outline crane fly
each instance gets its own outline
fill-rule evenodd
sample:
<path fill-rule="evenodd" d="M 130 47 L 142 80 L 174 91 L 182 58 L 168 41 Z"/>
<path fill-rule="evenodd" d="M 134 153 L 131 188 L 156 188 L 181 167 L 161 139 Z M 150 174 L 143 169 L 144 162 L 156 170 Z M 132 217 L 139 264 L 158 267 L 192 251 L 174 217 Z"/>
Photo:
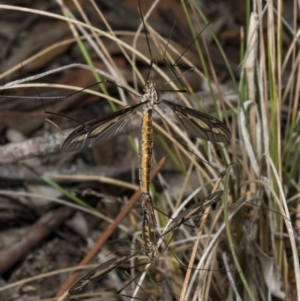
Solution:
<path fill-rule="evenodd" d="M 146 254 L 148 247 L 151 254 L 152 248 L 146 238 L 146 230 L 151 220 L 155 228 L 156 222 L 153 206 L 153 203 L 149 188 L 150 184 L 150 173 L 152 161 L 153 139 L 153 130 L 152 119 L 153 110 L 162 102 L 169 106 L 185 130 L 194 136 L 208 141 L 217 142 L 226 142 L 230 140 L 231 134 L 227 126 L 221 121 L 211 116 L 193 109 L 162 99 L 161 92 L 167 90 L 162 90 L 156 87 L 155 82 L 149 78 L 154 63 L 148 38 L 146 26 L 140 4 L 139 2 L 139 9 L 143 25 L 145 30 L 148 49 L 151 58 L 150 69 L 143 90 L 144 94 L 140 96 L 140 103 L 83 124 L 73 131 L 65 140 L 62 146 L 63 151 L 79 151 L 86 147 L 90 148 L 98 144 L 103 143 L 118 134 L 128 123 L 134 114 L 138 112 L 142 112 L 142 124 L 140 133 L 139 154 L 139 178 L 142 195 L 143 229 Z M 176 90 L 173 92 L 186 92 L 186 90 Z M 151 215 L 151 219 L 149 219 L 149 215 Z"/>
<path fill-rule="evenodd" d="M 139 176 L 140 186 L 142 194 L 141 199 L 143 214 L 142 228 L 144 243 L 145 241 L 144 250 L 152 259 L 152 252 L 154 247 L 150 237 L 156 225 L 153 202 L 150 193 L 150 174 L 152 161 L 153 141 L 153 111 L 162 103 L 166 104 L 173 111 L 175 116 L 184 129 L 193 136 L 212 142 L 226 142 L 230 140 L 231 133 L 226 124 L 216 118 L 202 112 L 169 101 L 162 98 L 161 91 L 169 91 L 156 86 L 155 82 L 151 78 L 151 73 L 154 64 L 145 21 L 142 12 L 140 0 L 139 1 L 139 10 L 142 22 L 144 28 L 147 45 L 151 61 L 148 75 L 143 88 L 143 94 L 139 95 L 140 99 L 140 103 L 130 106 L 107 115 L 82 124 L 67 136 L 62 146 L 62 150 L 68 152 L 75 151 L 79 151 L 85 148 L 90 148 L 98 144 L 103 143 L 117 135 L 129 122 L 133 115 L 139 112 L 142 112 L 142 122 L 140 134 L 139 153 Z M 176 78 L 183 85 L 180 80 L 180 75 L 177 75 L 174 69 L 175 64 L 173 65 L 168 64 Z M 187 92 L 187 88 L 183 90 L 172 90 L 172 92 Z M 185 53 L 184 51 L 180 57 Z M 111 82 L 107 80 L 105 82 Z"/>

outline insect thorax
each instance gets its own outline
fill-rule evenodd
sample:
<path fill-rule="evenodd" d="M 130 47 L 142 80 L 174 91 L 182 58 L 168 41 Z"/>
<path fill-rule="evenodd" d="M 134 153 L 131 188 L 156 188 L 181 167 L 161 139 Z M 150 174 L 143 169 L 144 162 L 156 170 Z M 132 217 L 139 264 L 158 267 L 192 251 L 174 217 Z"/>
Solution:
<path fill-rule="evenodd" d="M 144 94 L 143 94 L 141 102 L 149 102 L 150 105 L 154 105 L 159 104 L 161 100 L 161 96 L 160 92 L 156 87 L 155 83 L 153 81 L 147 80 L 143 89 Z"/>

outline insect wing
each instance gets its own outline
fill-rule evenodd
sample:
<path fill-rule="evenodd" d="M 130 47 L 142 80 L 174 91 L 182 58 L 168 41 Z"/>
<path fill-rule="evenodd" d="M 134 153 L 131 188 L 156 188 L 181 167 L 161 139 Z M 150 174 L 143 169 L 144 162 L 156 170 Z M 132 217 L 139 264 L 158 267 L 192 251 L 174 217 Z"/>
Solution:
<path fill-rule="evenodd" d="M 216 202 L 221 198 L 223 194 L 223 190 L 219 190 L 211 194 L 204 199 L 203 203 L 203 207 L 206 208 L 212 205 Z M 192 214 L 191 217 L 198 217 L 198 221 L 195 224 L 196 227 L 199 227 L 200 218 L 200 214 Z"/>
<path fill-rule="evenodd" d="M 186 210 L 182 212 L 170 223 L 168 231 L 163 234 L 166 234 L 176 229 L 183 223 L 190 219 L 195 217 L 199 218 L 201 214 L 202 213 L 203 213 L 205 209 L 213 204 L 221 198 L 224 192 L 220 190 L 211 194 L 204 199 L 203 202 L 197 203 L 192 206 Z"/>
<path fill-rule="evenodd" d="M 75 283 L 69 290 L 68 293 L 72 295 L 72 294 L 76 294 L 80 292 L 86 287 L 96 282 L 115 268 L 119 266 L 126 261 L 136 255 L 137 254 L 132 254 L 134 255 L 119 257 L 115 257 L 101 264 L 97 267 L 89 272 Z"/>
<path fill-rule="evenodd" d="M 72 151 L 77 151 L 82 149 L 86 147 L 92 147 L 98 143 L 102 143 L 110 139 L 120 132 L 123 128 L 128 122 L 134 114 L 138 112 L 142 107 L 145 103 L 139 103 L 139 104 L 126 108 L 110 114 L 106 116 L 93 120 L 84 124 L 80 126 L 71 133 L 65 140 L 62 146 L 62 149 L 67 152 Z"/>
<path fill-rule="evenodd" d="M 167 100 L 163 100 L 173 111 L 178 119 L 187 131 L 193 135 L 202 139 L 214 142 L 225 142 L 230 140 L 231 136 L 231 132 L 225 124 L 219 120 L 213 117 L 193 109 L 173 103 Z"/>

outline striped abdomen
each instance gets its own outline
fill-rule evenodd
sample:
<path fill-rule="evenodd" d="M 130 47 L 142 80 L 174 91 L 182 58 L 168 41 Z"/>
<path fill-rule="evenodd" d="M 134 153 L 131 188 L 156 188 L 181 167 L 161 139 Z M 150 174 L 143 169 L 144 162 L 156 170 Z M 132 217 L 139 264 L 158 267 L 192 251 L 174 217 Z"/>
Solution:
<path fill-rule="evenodd" d="M 140 185 L 142 193 L 149 193 L 150 174 L 152 162 L 153 135 L 152 118 L 152 109 L 146 108 L 142 120 L 141 137 L 139 153 L 139 175 Z"/>

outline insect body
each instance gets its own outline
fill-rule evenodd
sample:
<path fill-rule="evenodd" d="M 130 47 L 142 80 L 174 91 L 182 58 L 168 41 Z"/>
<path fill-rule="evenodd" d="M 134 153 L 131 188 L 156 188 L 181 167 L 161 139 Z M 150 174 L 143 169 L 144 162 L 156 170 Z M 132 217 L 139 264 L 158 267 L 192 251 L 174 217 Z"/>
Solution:
<path fill-rule="evenodd" d="M 102 143 L 113 137 L 122 130 L 129 121 L 133 115 L 142 110 L 143 112 L 141 132 L 140 137 L 139 160 L 139 177 L 142 194 L 142 211 L 148 213 L 143 215 L 142 225 L 147 225 L 152 221 L 151 227 L 155 229 L 156 223 L 154 212 L 152 198 L 149 191 L 150 179 L 150 173 L 152 161 L 153 137 L 152 115 L 153 109 L 163 101 L 167 105 L 171 108 L 180 122 L 188 132 L 192 133 L 196 137 L 214 142 L 225 142 L 230 139 L 231 133 L 225 124 L 219 120 L 196 110 L 162 99 L 160 91 L 155 85 L 153 81 L 147 80 L 143 90 L 145 93 L 141 97 L 141 103 L 132 106 L 118 111 L 101 118 L 86 123 L 80 126 L 69 135 L 64 142 L 62 148 L 65 151 L 78 151 L 86 147 L 92 147 L 97 144 Z M 144 234 L 145 250 L 147 250 L 147 242 Z M 151 215 L 151 219 L 145 220 L 147 216 Z"/>

